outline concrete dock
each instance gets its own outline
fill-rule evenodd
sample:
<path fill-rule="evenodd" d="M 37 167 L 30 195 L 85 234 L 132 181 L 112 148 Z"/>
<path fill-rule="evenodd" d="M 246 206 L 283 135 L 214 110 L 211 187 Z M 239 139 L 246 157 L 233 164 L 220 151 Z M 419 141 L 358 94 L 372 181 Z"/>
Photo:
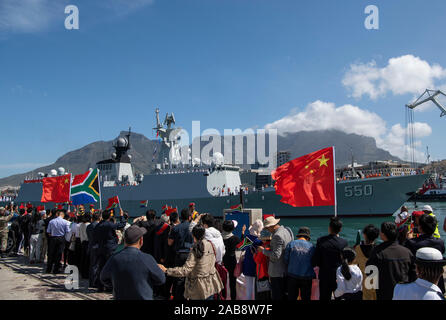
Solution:
<path fill-rule="evenodd" d="M 27 258 L 22 255 L 17 257 L 11 257 L 0 259 L 0 281 L 1 285 L 0 294 L 0 300 L 108 300 L 112 299 L 112 295 L 108 293 L 98 293 L 94 288 L 88 289 L 88 280 L 82 279 L 79 280 L 79 289 L 72 289 L 70 290 L 65 287 L 65 280 L 68 276 L 64 274 L 49 274 L 45 273 L 45 264 L 27 264 Z"/>

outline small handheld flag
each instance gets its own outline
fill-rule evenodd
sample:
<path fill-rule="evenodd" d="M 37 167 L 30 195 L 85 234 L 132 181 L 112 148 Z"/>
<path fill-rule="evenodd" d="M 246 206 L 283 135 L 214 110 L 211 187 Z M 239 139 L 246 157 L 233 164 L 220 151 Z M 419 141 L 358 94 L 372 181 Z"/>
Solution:
<path fill-rule="evenodd" d="M 146 201 L 141 201 L 140 203 L 140 207 L 143 208 L 148 206 L 148 200 L 144 200 Z"/>
<path fill-rule="evenodd" d="M 119 206 L 120 208 L 120 204 L 119 197 L 117 196 L 115 196 L 109 199 L 108 200 L 108 205 L 106 209 L 108 210 L 111 209 L 117 208 Z"/>
<path fill-rule="evenodd" d="M 240 243 L 236 245 L 236 248 L 240 250 L 243 250 L 245 248 L 253 245 L 253 242 L 247 237 L 245 237 Z"/>
<path fill-rule="evenodd" d="M 235 210 L 242 210 L 242 205 L 240 204 L 232 206 L 231 205 L 230 209 Z"/>

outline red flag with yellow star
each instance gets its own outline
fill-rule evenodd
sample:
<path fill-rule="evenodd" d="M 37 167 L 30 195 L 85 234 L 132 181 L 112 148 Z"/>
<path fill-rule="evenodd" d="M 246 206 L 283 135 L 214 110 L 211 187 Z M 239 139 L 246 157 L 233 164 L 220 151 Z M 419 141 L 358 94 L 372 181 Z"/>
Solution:
<path fill-rule="evenodd" d="M 293 160 L 285 164 L 273 171 L 272 177 L 275 182 L 276 195 L 277 194 L 282 196 L 281 202 L 286 203 L 294 207 L 332 206 L 336 205 L 335 188 L 334 148 L 330 147 L 301 157 Z"/>
<path fill-rule="evenodd" d="M 43 190 L 41 200 L 41 202 L 54 202 L 58 203 L 69 202 L 70 200 L 71 178 L 71 173 L 63 176 L 44 178 L 43 181 Z"/>

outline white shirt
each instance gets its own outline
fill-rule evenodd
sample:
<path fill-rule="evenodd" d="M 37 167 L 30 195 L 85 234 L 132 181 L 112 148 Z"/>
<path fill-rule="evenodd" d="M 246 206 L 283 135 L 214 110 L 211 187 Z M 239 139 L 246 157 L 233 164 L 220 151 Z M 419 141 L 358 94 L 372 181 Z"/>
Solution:
<path fill-rule="evenodd" d="M 344 276 L 342 275 L 341 271 L 341 267 L 338 267 L 336 274 L 337 288 L 334 294 L 337 298 L 347 293 L 355 293 L 359 291 L 362 291 L 362 287 L 363 275 L 360 269 L 357 265 L 349 265 L 350 271 L 352 276 L 350 280 L 346 280 Z"/>
<path fill-rule="evenodd" d="M 417 280 L 411 283 L 407 284 L 397 284 L 394 289 L 394 293 L 393 300 L 444 300 L 444 296 L 438 286 L 432 283 L 422 279 L 418 278 Z"/>
<path fill-rule="evenodd" d="M 88 223 L 81 223 L 78 229 L 79 231 L 79 235 L 81 242 L 86 241 L 88 241 L 88 236 L 86 231 L 87 227 L 90 223 L 86 222 Z"/>
<path fill-rule="evenodd" d="M 70 226 L 71 226 L 71 222 L 67 220 L 64 221 L 66 222 L 68 226 L 70 231 L 65 234 L 65 240 L 68 242 L 72 241 L 71 240 L 72 230 Z"/>

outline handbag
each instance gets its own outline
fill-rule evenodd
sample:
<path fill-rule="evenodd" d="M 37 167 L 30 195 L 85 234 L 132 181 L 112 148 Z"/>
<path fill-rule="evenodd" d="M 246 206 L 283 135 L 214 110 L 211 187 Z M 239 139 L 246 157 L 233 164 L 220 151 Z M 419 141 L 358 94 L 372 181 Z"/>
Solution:
<path fill-rule="evenodd" d="M 271 285 L 268 279 L 263 279 L 265 280 L 257 280 L 256 283 L 257 292 L 259 293 L 271 291 Z"/>
<path fill-rule="evenodd" d="M 243 251 L 240 256 L 239 261 L 238 261 L 234 270 L 234 277 L 237 278 L 242 274 L 243 267 L 243 263 L 245 252 L 246 251 Z"/>
<path fill-rule="evenodd" d="M 319 300 L 320 295 L 319 288 L 319 267 L 315 267 L 314 270 L 316 274 L 316 278 L 312 280 L 311 301 L 312 300 Z"/>
<path fill-rule="evenodd" d="M 218 296 L 219 300 L 226 300 L 227 296 L 227 292 L 229 291 L 229 285 L 228 287 L 229 282 L 228 271 L 224 265 L 220 264 L 216 261 L 215 263 L 215 267 L 218 275 L 223 285 L 223 289 L 220 293 L 216 294 Z M 215 247 L 211 241 L 208 242 L 210 242 L 214 252 L 215 258 L 217 258 Z"/>
<path fill-rule="evenodd" d="M 73 233 L 70 240 L 70 244 L 68 249 L 71 251 L 75 251 L 76 239 L 76 237 L 74 233 Z"/>

